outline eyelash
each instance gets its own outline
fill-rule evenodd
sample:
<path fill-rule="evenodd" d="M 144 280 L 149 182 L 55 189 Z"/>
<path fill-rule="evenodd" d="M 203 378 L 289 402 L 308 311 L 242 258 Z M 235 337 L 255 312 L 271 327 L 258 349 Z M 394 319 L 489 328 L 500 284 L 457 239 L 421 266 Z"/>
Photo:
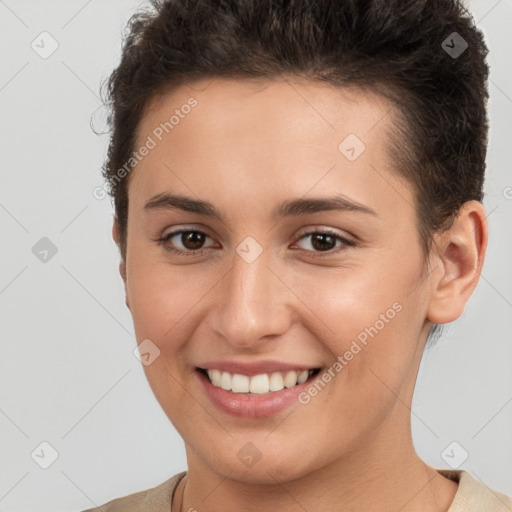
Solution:
<path fill-rule="evenodd" d="M 181 230 L 174 231 L 156 239 L 156 241 L 168 251 L 181 256 L 198 256 L 204 254 L 209 248 L 205 248 L 194 250 L 183 250 L 168 246 L 167 244 L 169 240 L 178 235 L 185 233 L 199 233 L 208 237 L 210 236 L 203 231 L 192 229 L 179 229 Z M 343 237 L 327 229 L 323 230 L 315 230 L 302 234 L 299 238 L 299 240 L 308 236 L 319 234 L 332 236 L 338 241 L 342 241 L 342 246 L 336 249 L 331 249 L 327 251 L 315 251 L 303 250 L 313 257 L 326 257 L 338 253 L 347 248 L 357 246 L 356 242 Z"/>

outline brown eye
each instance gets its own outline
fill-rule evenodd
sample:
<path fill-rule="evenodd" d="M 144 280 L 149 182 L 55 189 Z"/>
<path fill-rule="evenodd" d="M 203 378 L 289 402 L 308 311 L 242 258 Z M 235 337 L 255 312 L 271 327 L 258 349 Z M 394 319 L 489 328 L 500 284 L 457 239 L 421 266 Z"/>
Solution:
<path fill-rule="evenodd" d="M 183 229 L 169 233 L 161 238 L 157 240 L 168 251 L 184 255 L 196 255 L 201 253 L 205 249 L 204 245 L 207 238 L 211 238 L 206 233 L 196 230 L 187 230 Z"/>
<path fill-rule="evenodd" d="M 313 234 L 311 240 L 311 244 L 316 250 L 321 251 L 325 251 L 333 249 L 336 245 L 336 239 L 334 236 L 327 234 L 322 234 Z"/>
<path fill-rule="evenodd" d="M 338 234 L 327 231 L 316 230 L 318 231 L 312 231 L 301 236 L 299 241 L 307 240 L 307 242 L 301 247 L 297 241 L 297 246 L 309 252 L 313 256 L 328 256 L 339 252 L 349 247 L 354 247 L 356 243 Z"/>
<path fill-rule="evenodd" d="M 186 249 L 195 250 L 200 249 L 204 243 L 205 237 L 204 233 L 195 231 L 191 231 L 187 232 L 181 232 L 181 241 L 183 245 Z"/>

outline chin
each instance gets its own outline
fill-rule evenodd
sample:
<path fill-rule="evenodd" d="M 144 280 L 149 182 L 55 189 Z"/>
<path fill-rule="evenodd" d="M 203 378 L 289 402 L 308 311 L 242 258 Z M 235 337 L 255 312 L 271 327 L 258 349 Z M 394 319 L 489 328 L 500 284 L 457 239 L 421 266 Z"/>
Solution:
<path fill-rule="evenodd" d="M 307 476 L 313 469 L 310 465 L 303 463 L 300 467 L 296 466 L 299 462 L 297 455 L 293 455 L 283 463 L 283 458 L 273 456 L 264 461 L 261 458 L 253 467 L 245 467 L 237 461 L 235 465 L 231 459 L 220 464 L 218 460 L 216 465 L 212 468 L 215 472 L 231 480 L 241 483 L 256 485 L 275 485 L 277 482 L 284 483 L 296 480 Z"/>
<path fill-rule="evenodd" d="M 267 442 L 265 447 L 263 441 L 251 443 L 252 436 L 247 436 L 226 439 L 223 444 L 212 439 L 210 443 L 204 439 L 200 441 L 200 446 L 195 445 L 198 450 L 193 452 L 187 451 L 187 459 L 197 459 L 197 454 L 204 464 L 211 471 L 223 477 L 240 483 L 266 485 L 274 485 L 278 482 L 284 483 L 303 478 L 322 465 L 317 453 L 312 457 L 307 457 L 304 449 L 305 443 L 296 443 L 303 448 L 298 448 L 295 444 L 276 448 Z M 256 448 L 257 444 L 261 449 Z"/>

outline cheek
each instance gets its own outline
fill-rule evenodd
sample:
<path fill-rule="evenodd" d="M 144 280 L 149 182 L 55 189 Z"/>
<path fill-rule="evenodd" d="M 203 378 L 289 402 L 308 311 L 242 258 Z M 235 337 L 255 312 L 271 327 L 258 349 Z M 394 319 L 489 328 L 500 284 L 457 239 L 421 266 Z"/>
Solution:
<path fill-rule="evenodd" d="M 201 304 L 209 290 L 213 287 L 218 278 L 210 273 L 199 273 L 190 266 L 178 266 L 172 267 L 164 262 L 144 262 L 144 254 L 138 255 L 134 253 L 131 267 L 129 267 L 127 289 L 137 342 L 149 339 L 158 348 L 158 356 L 151 364 L 142 366 L 153 393 L 172 423 L 180 432 L 183 425 L 190 427 L 187 420 L 187 411 L 191 397 L 183 384 L 189 378 L 184 373 L 184 362 L 188 362 L 186 355 L 190 339 L 194 331 L 201 322 Z"/>
<path fill-rule="evenodd" d="M 304 409 L 304 425 L 316 432 L 330 432 L 335 424 L 339 435 L 335 438 L 329 437 L 331 453 L 340 453 L 378 429 L 392 413 L 399 397 L 406 403 L 405 394 L 414 380 L 411 370 L 417 354 L 417 338 L 422 323 L 420 302 L 414 294 L 409 295 L 414 271 L 406 277 L 396 278 L 393 286 L 387 287 L 381 282 L 379 287 L 375 287 L 375 276 L 367 276 L 356 279 L 320 279 L 302 280 L 303 290 L 306 294 L 310 286 L 316 290 L 305 303 L 322 319 L 322 326 L 313 331 L 315 338 L 326 345 L 333 358 L 330 367 L 318 378 L 323 381 L 309 387 L 301 398 Z M 323 292 L 318 293 L 321 284 Z"/>
<path fill-rule="evenodd" d="M 409 370 L 416 353 L 419 335 L 424 323 L 426 312 L 426 302 L 421 284 L 423 276 L 420 253 L 417 258 L 413 257 L 403 261 L 395 255 L 383 256 L 372 265 L 355 265 L 341 269 L 316 269 L 301 273 L 289 271 L 286 281 L 304 303 L 308 315 L 301 315 L 302 326 L 307 328 L 319 342 L 325 345 L 335 361 L 341 361 L 336 374 L 343 374 L 342 378 L 332 380 L 345 382 L 339 387 L 331 386 L 333 390 L 344 392 L 341 388 L 351 390 L 352 396 L 357 396 L 353 388 L 372 390 L 372 393 L 389 393 L 389 388 L 397 391 L 408 377 Z M 374 399 L 369 392 L 368 401 Z"/>
<path fill-rule="evenodd" d="M 133 253 L 132 265 L 128 265 L 128 270 L 127 294 L 138 340 L 145 338 L 155 339 L 155 343 L 162 345 L 161 350 L 165 348 L 164 339 L 172 336 L 172 332 L 183 328 L 183 322 L 187 322 L 194 313 L 194 309 L 205 297 L 219 279 L 217 272 L 197 271 L 198 267 L 193 265 L 171 266 L 165 262 L 144 262 L 143 256 Z"/>
<path fill-rule="evenodd" d="M 402 310 L 406 303 L 418 303 L 417 294 L 411 293 L 421 281 L 420 267 L 409 262 L 388 262 L 381 257 L 377 264 L 367 264 L 362 261 L 347 264 L 340 268 L 317 268 L 313 267 L 287 270 L 284 279 L 290 288 L 310 312 L 310 316 L 315 316 L 325 327 L 324 332 L 330 332 L 333 344 L 335 348 L 337 339 L 340 343 L 340 349 L 344 347 L 342 342 L 359 337 L 364 344 L 364 339 L 377 331 L 390 330 L 389 326 L 400 322 L 403 317 Z M 318 339 L 325 341 L 325 334 Z M 418 317 L 423 312 L 418 311 Z"/>

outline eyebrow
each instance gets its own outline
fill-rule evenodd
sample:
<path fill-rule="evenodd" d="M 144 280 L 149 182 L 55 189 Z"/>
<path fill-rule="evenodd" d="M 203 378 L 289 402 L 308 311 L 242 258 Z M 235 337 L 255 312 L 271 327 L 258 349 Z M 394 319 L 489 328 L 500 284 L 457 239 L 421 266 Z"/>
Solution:
<path fill-rule="evenodd" d="M 285 218 L 285 217 L 305 215 L 325 211 L 346 211 L 364 213 L 378 217 L 376 211 L 366 206 L 351 200 L 341 194 L 335 196 L 322 198 L 296 199 L 284 202 L 275 209 L 273 213 L 273 217 Z M 144 210 L 149 211 L 163 209 L 175 209 L 190 212 L 225 221 L 225 217 L 214 205 L 207 201 L 194 199 L 181 195 L 168 192 L 164 192 L 152 197 L 144 206 Z"/>

